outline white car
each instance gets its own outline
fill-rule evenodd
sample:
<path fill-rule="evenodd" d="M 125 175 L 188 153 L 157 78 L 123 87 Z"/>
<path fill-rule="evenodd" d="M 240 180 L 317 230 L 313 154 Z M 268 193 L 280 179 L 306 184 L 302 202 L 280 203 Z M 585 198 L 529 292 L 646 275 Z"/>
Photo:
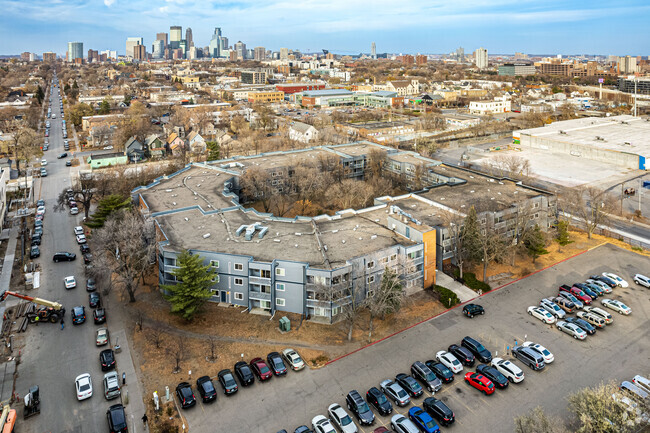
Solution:
<path fill-rule="evenodd" d="M 68 276 L 64 278 L 64 285 L 66 289 L 71 289 L 76 287 L 76 281 L 74 276 Z"/>
<path fill-rule="evenodd" d="M 316 415 L 312 420 L 312 425 L 314 433 L 336 433 L 336 431 L 332 425 L 329 419 L 322 415 Z"/>
<path fill-rule="evenodd" d="M 104 345 L 108 343 L 108 330 L 105 328 L 101 328 L 96 331 L 96 346 L 100 346 Z"/>
<path fill-rule="evenodd" d="M 419 433 L 420 430 L 418 428 L 414 423 L 403 415 L 399 414 L 395 414 L 391 419 L 391 427 L 395 432 L 400 433 Z"/>
<path fill-rule="evenodd" d="M 572 336 L 576 339 L 585 340 L 587 336 L 586 332 L 581 328 L 573 323 L 569 323 L 564 321 L 558 321 L 556 325 L 558 329 Z"/>
<path fill-rule="evenodd" d="M 463 368 L 462 364 L 458 360 L 454 355 L 448 352 L 444 351 L 440 351 L 436 353 L 436 359 L 437 359 L 454 373 L 456 374 L 462 372 Z"/>
<path fill-rule="evenodd" d="M 87 242 L 86 238 L 84 234 L 81 234 L 76 236 L 76 240 L 78 244 L 82 244 Z"/>
<path fill-rule="evenodd" d="M 519 383 L 523 381 L 525 377 L 524 372 L 516 365 L 510 361 L 502 359 L 497 357 L 491 361 L 491 365 L 494 367 L 502 374 L 511 382 L 515 383 Z"/>
<path fill-rule="evenodd" d="M 328 407 L 328 411 L 330 418 L 333 422 L 339 429 L 343 433 L 357 433 L 358 431 L 357 427 L 347 412 L 338 404 L 334 403 Z"/>
<path fill-rule="evenodd" d="M 543 308 L 534 306 L 530 306 L 527 310 L 528 314 L 548 324 L 552 324 L 556 322 L 556 318 Z"/>
<path fill-rule="evenodd" d="M 110 145 L 109 146 L 105 146 L 104 145 L 103 150 L 112 150 L 113 148 L 114 147 Z"/>
<path fill-rule="evenodd" d="M 305 363 L 296 351 L 290 348 L 282 350 L 282 357 L 289 365 L 294 371 L 302 370 L 305 366 Z"/>
<path fill-rule="evenodd" d="M 618 312 L 619 314 L 630 315 L 633 310 L 620 301 L 616 300 L 608 299 L 602 299 L 601 302 L 602 305 Z"/>
<path fill-rule="evenodd" d="M 75 379 L 75 383 L 77 398 L 80 401 L 92 397 L 92 383 L 90 374 L 86 373 L 80 375 Z"/>
<path fill-rule="evenodd" d="M 540 300 L 540 307 L 541 307 L 554 316 L 558 319 L 562 319 L 566 316 L 566 312 L 562 309 L 554 302 L 550 299 L 545 299 Z"/>
<path fill-rule="evenodd" d="M 650 288 L 650 278 L 647 277 L 641 274 L 635 274 L 633 278 L 633 281 L 638 285 L 645 286 L 643 287 Z"/>
<path fill-rule="evenodd" d="M 587 283 L 596 285 L 602 289 L 604 293 L 608 294 L 612 292 L 612 288 L 608 285 L 602 281 L 597 280 L 593 279 L 587 279 L 586 282 Z"/>
<path fill-rule="evenodd" d="M 583 311 L 591 313 L 601 318 L 606 321 L 604 322 L 607 324 L 612 324 L 613 322 L 613 317 L 606 311 L 598 307 L 586 306 Z"/>
<path fill-rule="evenodd" d="M 75 226 L 77 227 L 74 227 L 74 232 L 75 236 L 84 234 L 84 230 L 83 227 L 79 226 Z"/>
<path fill-rule="evenodd" d="M 523 347 L 527 347 L 536 352 L 540 354 L 543 358 L 546 364 L 552 363 L 554 360 L 554 355 L 547 349 L 543 346 L 539 344 L 535 343 L 531 341 L 523 342 Z"/>
<path fill-rule="evenodd" d="M 41 161 L 41 166 L 47 166 L 48 164 L 47 160 L 43 158 Z"/>
<path fill-rule="evenodd" d="M 626 288 L 629 286 L 627 282 L 619 276 L 613 273 L 603 272 L 602 275 L 613 280 L 619 287 Z"/>
<path fill-rule="evenodd" d="M 46 211 L 45 206 L 39 206 L 37 209 L 36 214 L 39 215 L 44 215 Z"/>
<path fill-rule="evenodd" d="M 77 207 L 74 207 L 70 208 L 70 214 L 73 215 L 77 215 L 79 213 L 79 209 Z"/>

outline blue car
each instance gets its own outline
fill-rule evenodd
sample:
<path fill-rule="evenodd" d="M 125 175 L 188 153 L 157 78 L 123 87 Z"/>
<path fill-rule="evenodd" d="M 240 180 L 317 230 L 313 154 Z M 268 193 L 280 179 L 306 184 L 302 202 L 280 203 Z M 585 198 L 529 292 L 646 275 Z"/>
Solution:
<path fill-rule="evenodd" d="M 433 433 L 440 432 L 440 428 L 430 415 L 425 411 L 421 408 L 416 406 L 409 409 L 408 414 L 409 419 L 422 431 L 426 433 Z"/>

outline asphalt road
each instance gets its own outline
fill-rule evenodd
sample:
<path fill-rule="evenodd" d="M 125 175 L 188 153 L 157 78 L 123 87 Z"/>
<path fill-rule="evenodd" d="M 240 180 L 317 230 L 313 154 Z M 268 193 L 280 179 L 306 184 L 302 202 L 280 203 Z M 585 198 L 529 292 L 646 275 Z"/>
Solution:
<path fill-rule="evenodd" d="M 327 407 L 335 402 L 345 406 L 345 395 L 354 388 L 365 394 L 366 390 L 401 372 L 407 373 L 412 361 L 433 359 L 437 350 L 444 350 L 467 335 L 477 338 L 495 355 L 512 359 L 506 353 L 506 347 L 532 340 L 546 346 L 555 356 L 555 361 L 540 372 L 535 372 L 515 361 L 524 371 L 527 378 L 520 384 L 513 384 L 507 389 L 486 397 L 464 383 L 460 374 L 451 385 L 445 385 L 436 395 L 455 411 L 457 422 L 448 429 L 458 432 L 492 431 L 513 431 L 513 418 L 541 404 L 550 414 L 566 416 L 566 397 L 578 389 L 611 379 L 622 381 L 640 373 L 647 376 L 650 372 L 650 342 L 646 334 L 650 324 L 650 290 L 636 286 L 629 277 L 637 272 L 647 271 L 650 259 L 606 244 L 595 249 L 494 292 L 485 295 L 477 301 L 486 308 L 486 315 L 471 319 L 464 318 L 458 308 L 335 362 L 319 370 L 304 370 L 241 389 L 232 398 L 220 394 L 216 403 L 204 406 L 200 401 L 196 407 L 183 411 L 191 431 L 248 432 L 275 432 L 284 428 L 291 432 L 299 425 L 310 424 L 313 417 L 327 412 Z M 631 317 L 614 314 L 614 324 L 580 342 L 526 314 L 527 306 L 537 304 L 542 297 L 556 296 L 559 284 L 582 281 L 594 272 L 614 271 L 632 283 L 629 289 L 617 289 L 607 297 L 622 298 L 633 310 Z M 389 417 L 379 417 L 372 428 L 364 427 L 361 432 L 370 433 L 373 429 L 390 423 Z M 405 414 L 411 405 L 397 410 Z M 415 404 L 421 405 L 422 397 Z"/>
<path fill-rule="evenodd" d="M 61 302 L 66 309 L 65 327 L 62 331 L 60 324 L 44 323 L 28 326 L 27 346 L 23 352 L 16 389 L 22 399 L 31 385 L 40 386 L 41 413 L 24 421 L 19 420 L 20 432 L 107 432 L 105 413 L 109 405 L 120 401 L 115 399 L 110 403 L 103 398 L 102 387 L 103 374 L 100 367 L 98 355 L 101 350 L 95 346 L 95 330 L 101 326 L 93 324 L 92 311 L 88 305 L 88 295 L 85 289 L 84 265 L 72 229 L 81 222 L 83 214 L 72 216 L 66 211 L 54 212 L 53 207 L 60 191 L 70 185 L 70 167 L 65 167 L 65 159 L 56 159 L 57 155 L 63 152 L 62 122 L 59 109 L 59 99 L 55 94 L 52 99 L 53 112 L 57 114 L 57 119 L 50 119 L 51 125 L 48 151 L 43 153 L 48 162 L 47 166 L 48 176 L 35 182 L 36 200 L 43 198 L 46 203 L 46 212 L 44 220 L 44 232 L 41 248 L 41 257 L 35 260 L 42 265 L 41 287 L 36 294 L 31 290 L 28 294 Z M 77 401 L 74 383 L 75 378 L 82 373 L 91 373 L 94 394 L 91 398 L 81 402 Z M 79 305 L 86 306 L 86 323 L 73 327 L 70 314 L 72 307 Z M 51 256 L 58 251 L 68 251 L 77 254 L 77 261 L 54 263 Z M 73 274 L 77 280 L 77 289 L 65 290 L 62 278 Z"/>

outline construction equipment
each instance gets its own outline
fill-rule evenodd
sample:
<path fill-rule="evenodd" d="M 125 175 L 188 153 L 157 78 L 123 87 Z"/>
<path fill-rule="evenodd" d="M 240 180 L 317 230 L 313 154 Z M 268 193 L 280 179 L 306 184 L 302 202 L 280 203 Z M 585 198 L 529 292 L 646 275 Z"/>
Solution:
<path fill-rule="evenodd" d="M 44 306 L 36 311 L 26 313 L 26 317 L 30 323 L 35 323 L 41 321 L 49 321 L 52 323 L 57 323 L 62 319 L 65 313 L 65 308 L 59 303 L 46 300 L 41 298 L 37 298 L 22 294 L 10 291 L 4 291 L 0 293 L 0 302 L 4 301 L 9 295 L 32 302 L 36 304 Z"/>
<path fill-rule="evenodd" d="M 24 398 L 24 417 L 25 419 L 40 413 L 40 405 L 39 390 L 38 386 L 33 386 L 29 388 L 29 392 Z"/>
<path fill-rule="evenodd" d="M 16 409 L 11 409 L 9 405 L 4 405 L 2 412 L 0 416 L 0 432 L 5 433 L 13 433 L 16 420 Z"/>

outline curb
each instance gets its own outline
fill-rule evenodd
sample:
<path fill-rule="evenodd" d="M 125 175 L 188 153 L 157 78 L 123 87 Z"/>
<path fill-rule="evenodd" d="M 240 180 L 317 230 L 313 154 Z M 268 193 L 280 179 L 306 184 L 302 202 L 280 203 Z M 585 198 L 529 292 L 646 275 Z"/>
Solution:
<path fill-rule="evenodd" d="M 473 301 L 471 300 L 464 303 L 460 303 L 441 312 L 435 315 L 420 321 L 371 343 L 365 345 L 350 352 L 327 362 L 321 368 L 325 367 L 335 362 L 355 353 L 379 343 L 401 333 L 417 326 L 432 319 L 440 316 L 454 309 L 462 306 Z M 584 250 L 562 260 L 524 276 L 509 282 L 478 296 L 474 299 L 479 298 L 494 292 L 512 284 L 534 275 L 545 270 L 583 254 L 608 242 L 605 242 L 589 249 Z"/>

